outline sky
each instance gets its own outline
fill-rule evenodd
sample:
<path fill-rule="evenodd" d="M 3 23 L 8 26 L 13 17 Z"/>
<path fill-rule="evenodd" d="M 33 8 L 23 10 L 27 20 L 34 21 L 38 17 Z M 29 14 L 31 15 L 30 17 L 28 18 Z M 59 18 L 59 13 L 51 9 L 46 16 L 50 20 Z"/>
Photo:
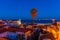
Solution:
<path fill-rule="evenodd" d="M 36 8 L 38 12 L 36 16 L 36 19 L 45 18 L 51 19 L 50 18 L 60 19 L 60 0 L 0 0 L 0 19 L 31 19 L 32 18 L 30 12 L 30 11 L 32 8 Z"/>

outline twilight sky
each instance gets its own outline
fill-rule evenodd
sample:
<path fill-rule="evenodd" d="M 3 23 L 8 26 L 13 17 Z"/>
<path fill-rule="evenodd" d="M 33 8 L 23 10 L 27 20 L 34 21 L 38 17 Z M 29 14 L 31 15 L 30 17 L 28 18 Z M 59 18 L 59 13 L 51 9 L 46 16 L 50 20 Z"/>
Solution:
<path fill-rule="evenodd" d="M 38 15 L 37 13 L 36 19 L 43 18 L 53 18 L 60 19 L 60 0 L 0 0 L 0 19 L 20 19 L 18 18 L 23 19 L 31 19 L 30 11 L 32 8 L 36 8 L 38 11 Z"/>

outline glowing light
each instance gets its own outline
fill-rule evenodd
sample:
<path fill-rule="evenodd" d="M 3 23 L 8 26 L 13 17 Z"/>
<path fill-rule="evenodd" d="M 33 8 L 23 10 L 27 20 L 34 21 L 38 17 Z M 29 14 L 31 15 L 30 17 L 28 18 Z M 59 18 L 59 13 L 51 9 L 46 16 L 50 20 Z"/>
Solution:
<path fill-rule="evenodd" d="M 21 23 L 21 20 L 20 19 L 17 21 L 18 25 L 22 24 Z"/>
<path fill-rule="evenodd" d="M 24 34 L 27 36 L 29 36 L 31 32 L 32 31 L 29 31 Z"/>
<path fill-rule="evenodd" d="M 57 26 L 53 25 L 52 27 L 52 25 L 47 28 L 47 31 L 53 34 L 53 35 L 55 39 L 56 40 L 60 40 L 60 22 L 57 22 Z"/>

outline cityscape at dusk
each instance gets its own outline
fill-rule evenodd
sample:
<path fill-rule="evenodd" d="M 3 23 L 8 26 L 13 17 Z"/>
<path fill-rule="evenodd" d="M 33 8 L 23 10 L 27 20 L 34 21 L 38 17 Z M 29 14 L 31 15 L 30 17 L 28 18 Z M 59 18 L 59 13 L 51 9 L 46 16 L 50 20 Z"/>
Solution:
<path fill-rule="evenodd" d="M 0 0 L 0 40 L 60 40 L 60 0 Z"/>

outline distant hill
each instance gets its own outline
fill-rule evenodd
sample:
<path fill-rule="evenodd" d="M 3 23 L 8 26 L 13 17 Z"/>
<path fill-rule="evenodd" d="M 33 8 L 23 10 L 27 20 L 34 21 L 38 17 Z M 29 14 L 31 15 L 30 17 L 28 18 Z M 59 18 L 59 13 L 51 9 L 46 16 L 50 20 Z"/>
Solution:
<path fill-rule="evenodd" d="M 34 20 L 34 23 L 52 23 L 52 20 Z M 32 23 L 32 20 L 21 20 L 22 23 Z M 57 21 L 56 19 L 55 22 Z"/>

